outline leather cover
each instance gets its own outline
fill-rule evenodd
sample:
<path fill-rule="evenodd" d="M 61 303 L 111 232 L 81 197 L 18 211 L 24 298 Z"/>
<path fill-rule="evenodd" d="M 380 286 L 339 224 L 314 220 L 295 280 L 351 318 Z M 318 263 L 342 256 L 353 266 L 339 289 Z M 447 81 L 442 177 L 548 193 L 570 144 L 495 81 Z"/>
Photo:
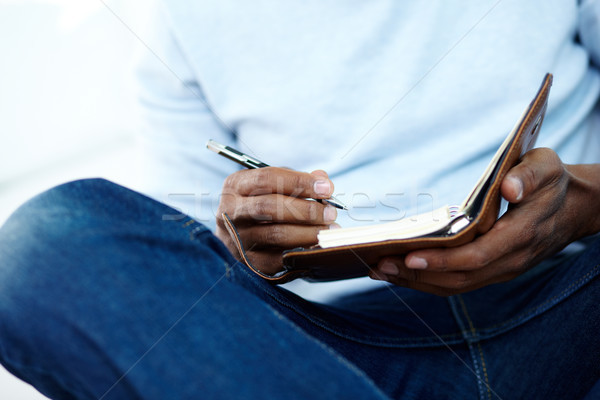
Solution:
<path fill-rule="evenodd" d="M 472 241 L 475 237 L 488 231 L 497 219 L 500 206 L 500 186 L 504 177 L 511 167 L 517 164 L 522 155 L 533 147 L 544 117 L 553 76 L 547 73 L 537 94 L 526 110 L 512 142 L 503 156 L 481 199 L 480 204 L 470 217 L 470 222 L 465 228 L 453 234 L 430 235 L 406 239 L 375 242 L 353 245 L 324 248 L 317 246 L 309 248 L 299 248 L 285 251 L 283 255 L 284 270 L 276 275 L 266 275 L 253 266 L 244 253 L 244 249 L 236 230 L 228 216 L 224 215 L 227 227 L 238 249 L 241 258 L 249 268 L 265 279 L 275 283 L 284 283 L 300 277 L 315 281 L 331 281 L 366 276 L 371 268 L 383 257 L 405 254 L 409 251 L 426 248 L 458 246 Z"/>

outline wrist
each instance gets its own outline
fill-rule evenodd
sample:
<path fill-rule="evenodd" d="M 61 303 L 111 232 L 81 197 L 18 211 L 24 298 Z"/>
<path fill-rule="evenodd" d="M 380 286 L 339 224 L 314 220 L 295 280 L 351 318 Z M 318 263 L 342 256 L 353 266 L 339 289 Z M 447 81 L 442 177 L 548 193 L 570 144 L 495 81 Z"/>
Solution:
<path fill-rule="evenodd" d="M 569 190 L 573 195 L 574 200 L 571 209 L 571 214 L 577 223 L 578 227 L 574 240 L 600 232 L 600 202 L 597 200 L 600 199 L 600 164 L 578 164 L 576 165 L 567 165 L 565 166 L 570 176 Z"/>

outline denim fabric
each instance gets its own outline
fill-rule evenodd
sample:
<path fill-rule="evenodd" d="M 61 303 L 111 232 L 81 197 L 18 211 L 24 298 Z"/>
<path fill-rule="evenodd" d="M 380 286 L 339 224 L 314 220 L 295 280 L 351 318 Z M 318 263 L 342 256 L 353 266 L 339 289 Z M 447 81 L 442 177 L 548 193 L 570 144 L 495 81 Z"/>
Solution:
<path fill-rule="evenodd" d="M 329 304 L 312 303 L 260 279 L 235 259 L 208 229 L 190 218 L 162 218 L 174 214 L 173 209 L 104 180 L 82 180 L 59 186 L 24 204 L 0 230 L 0 360 L 7 369 L 51 398 L 72 399 L 262 398 L 451 399 L 537 399 L 591 398 L 598 393 L 600 370 L 599 311 L 600 288 L 598 281 L 600 250 L 597 239 L 579 253 L 550 259 L 519 278 L 448 299 L 393 286 L 341 298 Z"/>

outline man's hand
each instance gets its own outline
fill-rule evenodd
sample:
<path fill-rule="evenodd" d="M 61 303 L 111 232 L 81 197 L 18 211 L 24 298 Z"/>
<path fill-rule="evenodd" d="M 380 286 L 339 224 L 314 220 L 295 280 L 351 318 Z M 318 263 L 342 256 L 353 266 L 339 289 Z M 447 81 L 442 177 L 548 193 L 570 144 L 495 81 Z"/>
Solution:
<path fill-rule="evenodd" d="M 554 151 L 547 149 L 534 149 L 526 154 L 520 163 L 509 171 L 502 183 L 501 195 L 512 204 L 509 209 L 488 232 L 469 243 L 455 248 L 421 250 L 412 252 L 403 257 L 393 257 L 380 260 L 377 269 L 372 271 L 370 276 L 375 279 L 387 280 L 392 283 L 439 295 L 450 295 L 476 289 L 483 286 L 512 279 L 561 249 L 571 242 L 585 236 L 600 231 L 600 165 L 564 165 Z"/>
<path fill-rule="evenodd" d="M 269 274 L 277 272 L 282 269 L 282 251 L 300 246 L 308 246 L 316 244 L 318 231 L 328 228 L 336 220 L 337 212 L 334 207 L 305 199 L 326 199 L 332 196 L 334 187 L 327 174 L 320 170 L 309 173 L 299 172 L 281 168 L 269 167 L 251 170 L 242 170 L 229 175 L 225 181 L 218 210 L 216 235 L 222 240 L 233 254 L 237 254 L 237 250 L 224 224 L 222 213 L 227 213 L 238 230 L 248 256 L 253 264 L 262 271 Z"/>

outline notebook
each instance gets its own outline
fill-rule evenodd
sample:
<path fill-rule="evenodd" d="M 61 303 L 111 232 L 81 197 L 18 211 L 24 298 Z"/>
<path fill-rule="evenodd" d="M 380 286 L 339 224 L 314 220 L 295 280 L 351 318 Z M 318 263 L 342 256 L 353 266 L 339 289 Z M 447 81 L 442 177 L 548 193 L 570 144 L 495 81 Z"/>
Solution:
<path fill-rule="evenodd" d="M 318 234 L 318 245 L 308 248 L 298 248 L 285 251 L 283 255 L 283 271 L 273 275 L 268 275 L 255 268 L 247 258 L 239 236 L 233 224 L 227 215 L 223 216 L 227 227 L 236 245 L 241 258 L 249 268 L 264 278 L 275 283 L 284 283 L 300 277 L 315 281 L 330 281 L 366 276 L 382 257 L 404 254 L 413 250 L 426 248 L 459 246 L 488 231 L 498 218 L 501 198 L 500 193 L 500 185 L 508 170 L 517 164 L 522 155 L 533 147 L 544 118 L 550 89 L 552 82 L 552 74 L 546 74 L 539 90 L 499 148 L 483 173 L 463 202 L 458 205 L 447 205 L 428 213 L 412 216 L 393 222 L 358 227 L 324 230 Z"/>

